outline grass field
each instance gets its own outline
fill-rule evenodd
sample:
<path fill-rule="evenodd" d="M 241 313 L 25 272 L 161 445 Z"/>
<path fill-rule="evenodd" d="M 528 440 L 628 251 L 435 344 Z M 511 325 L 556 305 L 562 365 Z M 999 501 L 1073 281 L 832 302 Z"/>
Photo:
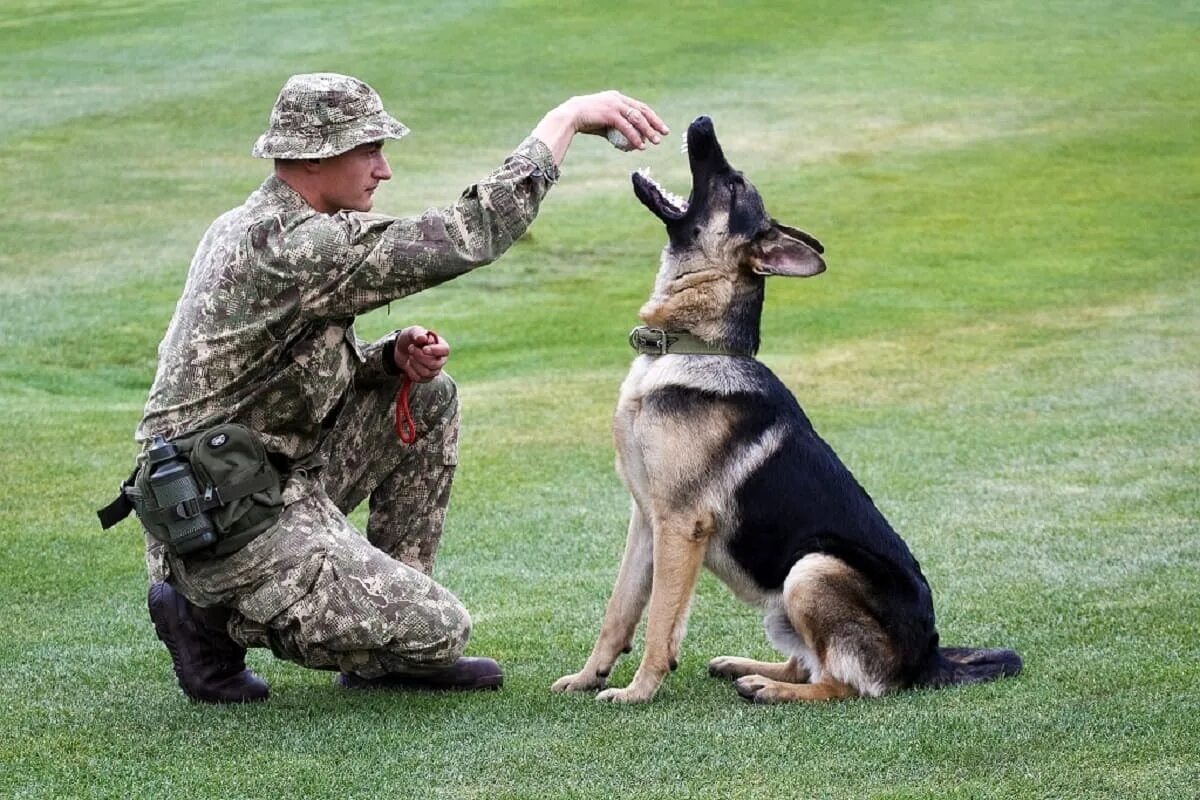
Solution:
<path fill-rule="evenodd" d="M 564 5 L 546 2 L 281 3 L 0 0 L 0 670 L 0 797 L 869 798 L 1200 798 L 1200 467 L 1200 270 L 1200 10 L 1192 3 L 1078 1 L 705 3 Z M 708 575 L 702 581 L 680 667 L 649 706 L 614 707 L 547 691 L 553 679 L 580 666 L 595 635 L 623 542 L 628 501 L 612 469 L 609 415 L 630 354 L 624 339 L 650 286 L 664 232 L 629 191 L 628 172 L 646 164 L 675 192 L 688 187 L 677 135 L 657 151 L 625 156 L 596 138 L 577 141 L 532 233 L 494 266 L 361 319 L 364 337 L 417 321 L 449 338 L 465 411 L 461 466 L 437 574 L 473 611 L 471 653 L 496 656 L 508 670 L 504 691 L 484 696 L 348 695 L 319 674 L 251 653 L 274 696 L 258 708 L 200 707 L 184 701 L 146 616 L 140 540 L 132 523 L 101 535 L 93 515 L 126 472 L 160 340 L 198 238 L 214 216 L 239 203 L 266 173 L 248 152 L 285 77 L 319 69 L 363 76 L 415 133 L 388 151 L 397 177 L 377 196 L 377 209 L 403 215 L 446 202 L 501 160 L 548 108 L 573 93 L 617 86 L 654 104 L 678 134 L 697 113 L 712 114 L 730 160 L 756 183 L 775 216 L 824 240 L 830 270 L 817 279 L 769 285 L 762 353 L 916 552 L 933 588 L 945 643 L 1015 646 L 1027 661 L 1022 677 L 984 686 L 818 706 L 752 707 L 704 671 L 715 654 L 771 655 L 757 617 Z M 615 670 L 614 685 L 630 680 L 641 646 Z"/>

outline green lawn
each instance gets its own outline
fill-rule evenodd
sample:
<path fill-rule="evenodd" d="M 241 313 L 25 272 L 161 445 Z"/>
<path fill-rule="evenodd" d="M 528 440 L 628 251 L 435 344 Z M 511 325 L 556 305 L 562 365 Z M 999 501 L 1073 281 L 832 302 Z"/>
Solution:
<path fill-rule="evenodd" d="M 0 797 L 337 797 L 1200 798 L 1200 491 L 1200 46 L 1200 9 L 1183 2 L 721 3 L 566 5 L 544 2 L 281 3 L 0 0 L 0 632 Z M 184 701 L 145 613 L 140 540 L 132 523 L 102 535 L 93 515 L 125 474 L 162 334 L 203 228 L 259 184 L 267 165 L 248 156 L 279 87 L 291 72 L 346 71 L 369 80 L 414 134 L 387 150 L 397 177 L 377 196 L 378 209 L 403 215 L 449 201 L 517 144 L 545 110 L 571 94 L 617 86 L 654 104 L 678 135 L 697 113 L 712 114 L 729 158 L 756 183 L 775 216 L 821 237 L 830 270 L 812 281 L 776 281 L 769 286 L 762 353 L 916 552 L 933 587 L 945 643 L 1017 647 L 1027 662 L 1023 676 L 989 685 L 817 706 L 752 707 L 704 670 L 714 654 L 771 655 L 757 616 L 706 575 L 679 665 L 651 705 L 620 708 L 548 692 L 553 679 L 580 666 L 594 638 L 623 543 L 628 501 L 611 467 L 610 412 L 631 353 L 623 341 L 651 285 L 664 232 L 629 191 L 628 172 L 646 163 L 675 192 L 688 187 L 677 135 L 653 153 L 622 155 L 597 138 L 577 141 L 533 231 L 496 265 L 361 319 L 362 336 L 420 321 L 449 338 L 465 411 L 462 459 L 437 576 L 467 603 L 477 624 L 469 652 L 500 658 L 508 679 L 499 695 L 346 694 L 321 674 L 250 654 L 274 692 L 266 706 L 207 708 Z M 641 646 L 614 673 L 615 686 L 630 680 Z"/>

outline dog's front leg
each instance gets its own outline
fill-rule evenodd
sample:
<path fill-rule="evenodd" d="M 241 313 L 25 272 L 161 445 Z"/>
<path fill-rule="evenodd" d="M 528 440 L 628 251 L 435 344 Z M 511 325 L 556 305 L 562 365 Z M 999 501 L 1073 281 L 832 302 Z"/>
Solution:
<path fill-rule="evenodd" d="M 692 596 L 708 542 L 714 528 L 711 517 L 679 516 L 670 517 L 654 526 L 653 580 L 646 634 L 646 644 L 643 659 L 630 685 L 623 689 L 607 689 L 597 696 L 598 700 L 629 703 L 651 701 L 675 658 Z"/>
<path fill-rule="evenodd" d="M 561 678 L 550 687 L 556 692 L 589 690 L 603 688 L 614 664 L 621 654 L 629 651 L 634 633 L 650 595 L 653 559 L 653 541 L 649 524 L 635 501 L 633 506 L 624 553 L 616 582 L 607 606 L 599 636 L 587 661 L 581 671 Z"/>

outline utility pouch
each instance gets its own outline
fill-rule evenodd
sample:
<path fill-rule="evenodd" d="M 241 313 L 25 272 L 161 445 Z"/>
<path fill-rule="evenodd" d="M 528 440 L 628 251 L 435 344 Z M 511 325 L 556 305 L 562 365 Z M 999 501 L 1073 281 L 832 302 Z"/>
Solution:
<path fill-rule="evenodd" d="M 164 543 L 174 555 L 207 554 L 221 556 L 235 552 L 273 525 L 283 509 L 281 478 L 256 433 L 242 426 L 229 422 L 190 436 L 167 442 L 157 438 L 130 479 L 122 485 L 120 497 L 97 514 L 106 530 L 133 510 L 150 536 Z"/>
<path fill-rule="evenodd" d="M 228 423 L 207 430 L 196 436 L 191 448 L 190 461 L 198 481 L 205 489 L 205 501 L 216 501 L 209 512 L 212 525 L 219 537 L 213 554 L 225 555 L 240 549 L 273 525 L 283 511 L 281 477 L 269 459 L 265 448 L 257 434 L 241 425 Z"/>

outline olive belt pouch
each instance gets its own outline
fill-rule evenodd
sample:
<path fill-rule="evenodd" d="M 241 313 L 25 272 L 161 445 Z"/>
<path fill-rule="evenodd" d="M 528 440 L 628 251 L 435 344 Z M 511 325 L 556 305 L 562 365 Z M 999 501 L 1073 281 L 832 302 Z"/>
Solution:
<path fill-rule="evenodd" d="M 238 424 L 228 423 L 204 431 L 195 437 L 189 458 L 198 483 L 207 496 L 211 486 L 212 495 L 221 502 L 210 510 L 210 519 L 218 538 L 213 554 L 226 555 L 239 549 L 275 524 L 283 509 L 282 491 L 280 475 L 269 459 L 265 447 L 256 433 Z"/>
<path fill-rule="evenodd" d="M 258 435 L 242 425 L 228 422 L 192 435 L 165 442 L 158 440 L 141 461 L 131 480 L 122 485 L 122 497 L 98 513 L 103 527 L 108 528 L 133 509 L 147 532 L 177 555 L 223 556 L 237 551 L 275 524 L 283 509 L 281 478 Z"/>

